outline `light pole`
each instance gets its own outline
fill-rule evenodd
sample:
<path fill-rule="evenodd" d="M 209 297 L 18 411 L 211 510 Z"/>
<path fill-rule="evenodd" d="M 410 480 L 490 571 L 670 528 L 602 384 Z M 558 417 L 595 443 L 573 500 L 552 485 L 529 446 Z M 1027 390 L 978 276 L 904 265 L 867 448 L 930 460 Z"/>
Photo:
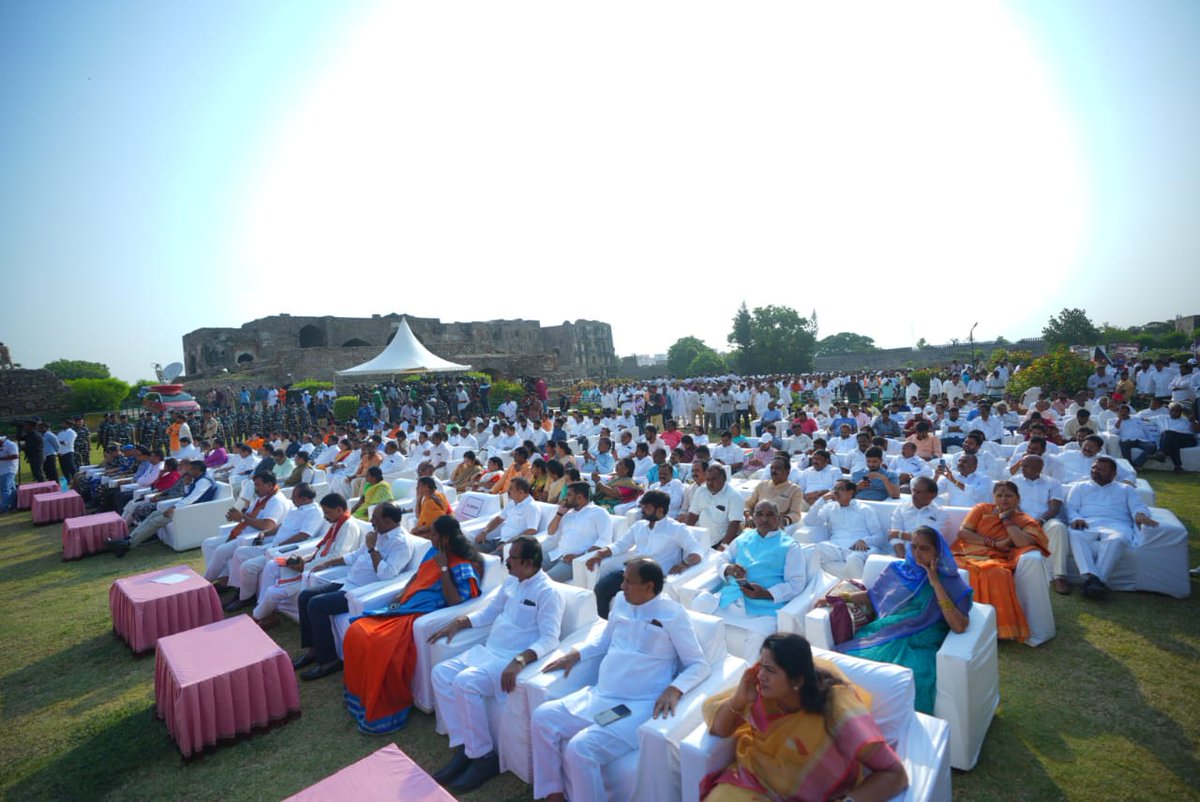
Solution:
<path fill-rule="evenodd" d="M 972 371 L 977 371 L 975 350 L 973 337 L 973 333 L 979 322 L 975 322 L 971 328 L 969 334 L 969 339 L 971 347 L 971 359 Z"/>

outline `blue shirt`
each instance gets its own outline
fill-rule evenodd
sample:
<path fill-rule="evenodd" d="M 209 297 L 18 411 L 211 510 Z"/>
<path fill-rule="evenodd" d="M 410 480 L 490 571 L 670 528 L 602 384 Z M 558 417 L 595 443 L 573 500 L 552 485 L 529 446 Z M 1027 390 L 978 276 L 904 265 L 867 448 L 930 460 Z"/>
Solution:
<path fill-rule="evenodd" d="M 890 498 L 885 483 L 880 479 L 874 476 L 870 481 L 870 487 L 857 490 L 856 498 L 860 500 L 885 500 Z M 897 473 L 882 467 L 875 472 L 865 468 L 854 471 L 851 475 L 851 479 L 856 485 L 865 478 L 868 473 L 876 472 L 886 475 L 892 483 L 897 484 L 899 481 Z"/>

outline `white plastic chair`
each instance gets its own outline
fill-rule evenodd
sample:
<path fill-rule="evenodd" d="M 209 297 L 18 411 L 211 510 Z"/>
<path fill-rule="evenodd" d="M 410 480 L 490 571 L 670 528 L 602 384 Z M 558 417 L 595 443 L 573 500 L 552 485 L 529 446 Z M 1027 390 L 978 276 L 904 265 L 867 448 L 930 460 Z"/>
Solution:
<path fill-rule="evenodd" d="M 159 539 L 166 545 L 176 551 L 182 551 L 199 548 L 203 540 L 214 535 L 219 527 L 225 523 L 225 513 L 233 507 L 234 500 L 229 483 L 217 482 L 214 498 L 210 501 L 176 508 L 171 521 L 158 534 Z M 157 509 L 163 509 L 164 502 L 160 502 Z"/>

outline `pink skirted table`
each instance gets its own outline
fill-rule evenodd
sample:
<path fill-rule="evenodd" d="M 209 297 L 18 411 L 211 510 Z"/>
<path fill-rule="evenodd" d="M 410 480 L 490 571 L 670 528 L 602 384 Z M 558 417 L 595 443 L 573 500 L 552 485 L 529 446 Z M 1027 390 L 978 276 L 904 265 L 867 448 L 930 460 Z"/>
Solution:
<path fill-rule="evenodd" d="M 224 619 L 219 594 L 213 585 L 186 565 L 177 565 L 172 567 L 118 579 L 110 586 L 109 601 L 114 631 L 129 644 L 135 653 L 140 653 L 154 648 L 159 639 Z"/>
<path fill-rule="evenodd" d="M 59 492 L 61 486 L 56 482 L 39 482 L 19 485 L 17 499 L 17 507 L 22 510 L 31 508 L 34 497 L 41 494 Z"/>
<path fill-rule="evenodd" d="M 455 798 L 446 791 L 394 744 L 390 744 L 287 799 L 284 802 L 326 802 L 330 800 L 352 800 L 356 802 L 395 802 L 400 799 L 410 802 L 452 802 Z"/>
<path fill-rule="evenodd" d="M 63 522 L 62 529 L 63 561 L 76 560 L 86 555 L 104 551 L 104 540 L 109 539 L 125 539 L 128 535 L 128 527 L 122 516 L 114 512 L 106 512 L 98 514 L 69 518 Z"/>
<path fill-rule="evenodd" d="M 85 512 L 83 499 L 74 491 L 41 493 L 32 498 L 32 523 L 37 524 L 45 524 L 64 520 L 68 518 L 83 516 Z"/>
<path fill-rule="evenodd" d="M 239 616 L 159 639 L 157 646 L 155 676 L 156 710 L 185 759 L 227 740 L 287 719 L 301 711 L 296 675 L 290 657 L 248 616 Z"/>

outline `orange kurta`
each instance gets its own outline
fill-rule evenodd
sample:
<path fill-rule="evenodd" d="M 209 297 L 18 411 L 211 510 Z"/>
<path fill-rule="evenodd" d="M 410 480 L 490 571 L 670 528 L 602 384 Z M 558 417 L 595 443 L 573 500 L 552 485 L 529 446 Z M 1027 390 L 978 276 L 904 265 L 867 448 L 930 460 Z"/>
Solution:
<path fill-rule="evenodd" d="M 1037 521 L 1025 513 L 1016 511 L 1010 519 L 1035 541 L 1033 545 L 1005 550 L 992 549 L 982 544 L 970 544 L 959 538 L 951 547 L 959 566 L 967 570 L 976 601 L 992 605 L 996 609 L 998 638 L 1024 641 L 1030 637 L 1028 622 L 1018 602 L 1015 589 L 1014 574 L 1020 554 L 1036 549 L 1049 556 L 1048 539 Z M 985 537 L 999 539 L 1007 537 L 1007 531 L 993 503 L 977 504 L 968 514 L 961 525 Z"/>

